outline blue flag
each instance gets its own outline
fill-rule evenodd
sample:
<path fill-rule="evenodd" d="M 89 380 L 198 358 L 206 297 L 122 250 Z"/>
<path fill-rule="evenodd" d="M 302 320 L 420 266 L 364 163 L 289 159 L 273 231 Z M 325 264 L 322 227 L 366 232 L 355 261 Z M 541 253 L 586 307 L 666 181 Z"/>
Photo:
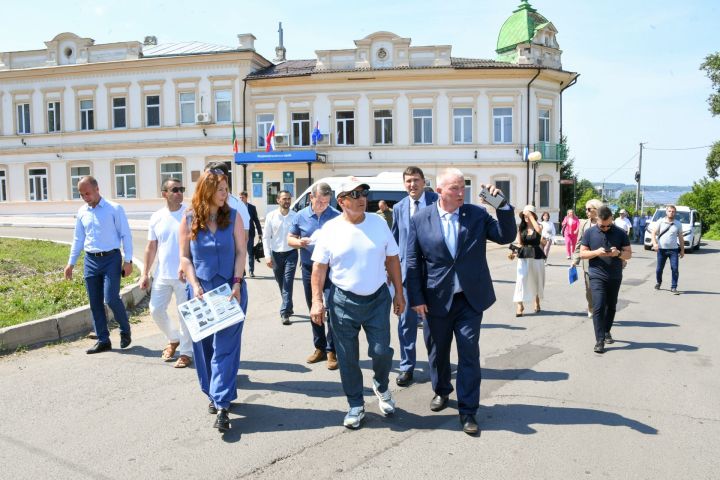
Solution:
<path fill-rule="evenodd" d="M 320 132 L 319 125 L 319 121 L 316 121 L 316 125 L 314 130 L 312 131 L 311 138 L 312 145 L 317 145 L 318 142 L 322 141 L 323 137 L 322 133 Z"/>

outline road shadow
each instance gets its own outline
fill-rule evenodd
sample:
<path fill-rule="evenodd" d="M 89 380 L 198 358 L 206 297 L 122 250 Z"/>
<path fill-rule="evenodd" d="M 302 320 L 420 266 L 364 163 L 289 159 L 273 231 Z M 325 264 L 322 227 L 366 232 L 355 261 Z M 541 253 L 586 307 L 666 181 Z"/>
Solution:
<path fill-rule="evenodd" d="M 615 342 L 612 346 L 606 345 L 606 351 L 609 352 L 617 350 L 628 350 L 651 349 L 659 350 L 670 353 L 685 352 L 694 352 L 698 351 L 698 347 L 690 345 L 660 342 L 636 342 L 619 340 L 616 337 Z M 624 343 L 624 346 L 617 346 L 618 343 Z"/>
<path fill-rule="evenodd" d="M 482 323 L 481 325 L 481 329 L 496 329 L 519 330 L 526 330 L 526 327 L 517 326 L 513 326 L 505 324 Z"/>
<path fill-rule="evenodd" d="M 621 321 L 614 321 L 613 326 L 630 327 L 650 327 L 654 328 L 659 327 L 676 327 L 680 325 L 673 323 L 655 322 L 629 321 L 623 320 Z"/>
<path fill-rule="evenodd" d="M 131 346 L 125 349 L 113 348 L 113 352 L 123 355 L 132 355 L 139 356 L 147 358 L 160 358 L 163 350 L 157 349 L 150 349 L 144 346 L 140 345 L 131 344 Z"/>
<path fill-rule="evenodd" d="M 719 295 L 720 293 L 720 292 L 716 291 L 710 291 L 688 290 L 679 290 L 680 295 Z"/>
<path fill-rule="evenodd" d="M 263 361 L 256 361 L 242 360 L 241 358 L 240 367 L 241 370 L 263 371 L 286 371 L 294 373 L 305 373 L 310 372 L 313 370 L 304 365 L 291 363 L 267 362 Z"/>
<path fill-rule="evenodd" d="M 706 243 L 701 243 L 700 247 L 698 250 L 694 250 L 690 255 L 700 255 L 711 254 L 720 252 L 720 249 L 716 248 L 708 247 Z"/>
<path fill-rule="evenodd" d="M 493 279 L 492 282 L 493 283 L 513 284 L 517 283 L 516 282 L 515 280 L 507 280 Z"/>
<path fill-rule="evenodd" d="M 238 375 L 237 378 L 238 389 L 245 391 L 257 391 L 280 392 L 304 395 L 309 397 L 320 398 L 331 398 L 344 396 L 344 394 L 340 380 L 334 381 L 302 380 L 293 380 L 268 383 L 253 380 L 249 380 L 248 375 Z M 374 395 L 372 390 L 365 388 L 364 394 Z"/>
<path fill-rule="evenodd" d="M 538 381 L 549 382 L 564 381 L 569 379 L 569 374 L 566 372 L 540 372 L 530 369 L 525 368 L 517 369 L 500 369 L 482 368 L 482 380 L 517 380 Z"/>
<path fill-rule="evenodd" d="M 499 404 L 489 407 L 481 407 L 479 414 L 479 421 L 481 429 L 485 431 L 509 431 L 524 435 L 538 433 L 532 426 L 537 424 L 554 425 L 601 425 L 617 427 L 626 427 L 646 435 L 658 435 L 658 430 L 651 426 L 630 418 L 614 413 L 584 408 L 542 406 L 522 404 L 503 405 Z"/>
<path fill-rule="evenodd" d="M 542 309 L 536 313 L 530 308 L 526 308 L 523 317 L 551 316 L 558 317 L 566 316 L 571 317 L 586 317 L 587 313 L 583 311 L 566 311 L 546 310 Z"/>

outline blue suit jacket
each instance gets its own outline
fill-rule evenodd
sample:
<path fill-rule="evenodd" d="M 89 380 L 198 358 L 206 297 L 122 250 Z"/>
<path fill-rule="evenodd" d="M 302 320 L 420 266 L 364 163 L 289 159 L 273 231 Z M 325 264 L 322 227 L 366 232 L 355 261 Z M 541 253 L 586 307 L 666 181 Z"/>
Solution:
<path fill-rule="evenodd" d="M 420 210 L 410 221 L 410 227 L 407 249 L 407 289 L 410 306 L 427 305 L 429 314 L 433 316 L 446 316 L 452 305 L 455 272 L 469 305 L 480 314 L 494 303 L 495 295 L 486 258 L 486 241 L 490 240 L 500 244 L 508 244 L 516 238 L 516 226 L 513 209 L 497 211 L 498 220 L 494 219 L 485 209 L 478 206 L 466 204 L 459 208 L 459 226 L 457 247 L 455 259 L 451 256 L 444 239 L 440 216 L 436 206 Z"/>
<path fill-rule="evenodd" d="M 410 196 L 408 195 L 393 206 L 393 220 L 392 233 L 399 247 L 399 255 L 401 263 L 402 278 L 404 283 L 406 278 L 407 266 L 406 267 L 407 249 L 407 243 L 410 221 Z M 424 193 L 426 206 L 436 203 L 438 197 L 437 193 L 428 191 Z"/>
<path fill-rule="evenodd" d="M 249 236 L 254 237 L 257 229 L 257 233 L 262 237 L 262 230 L 257 211 L 256 207 L 248 202 L 247 206 L 250 218 Z"/>

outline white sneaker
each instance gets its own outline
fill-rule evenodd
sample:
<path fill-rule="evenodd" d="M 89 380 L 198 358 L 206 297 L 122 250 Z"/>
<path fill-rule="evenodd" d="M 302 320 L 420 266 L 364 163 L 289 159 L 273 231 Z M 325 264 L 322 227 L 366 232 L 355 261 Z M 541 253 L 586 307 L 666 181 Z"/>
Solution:
<path fill-rule="evenodd" d="M 343 422 L 344 426 L 350 429 L 356 429 L 360 428 L 361 422 L 364 419 L 365 413 L 364 407 L 351 407 L 345 417 Z"/>
<path fill-rule="evenodd" d="M 386 415 L 393 414 L 395 410 L 395 401 L 389 388 L 383 393 L 380 393 L 375 385 L 373 383 L 373 390 L 376 396 L 378 397 L 380 410 Z"/>

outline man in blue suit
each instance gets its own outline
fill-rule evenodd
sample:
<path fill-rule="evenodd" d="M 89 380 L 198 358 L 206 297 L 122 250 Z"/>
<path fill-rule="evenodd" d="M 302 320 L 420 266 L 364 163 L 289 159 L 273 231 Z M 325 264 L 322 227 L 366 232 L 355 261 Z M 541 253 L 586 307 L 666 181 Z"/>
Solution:
<path fill-rule="evenodd" d="M 453 334 L 457 343 L 458 354 L 457 385 L 458 408 L 463 431 L 471 436 L 480 432 L 475 417 L 479 404 L 479 392 L 481 376 L 479 353 L 479 335 L 483 312 L 495 302 L 495 296 L 486 257 L 486 240 L 502 244 L 510 243 L 515 237 L 516 231 L 513 208 L 506 204 L 497 210 L 497 221 L 484 208 L 464 203 L 465 185 L 463 173 L 456 169 L 448 169 L 440 174 L 437 181 L 438 202 L 433 206 L 421 210 L 411 218 L 407 249 L 407 287 L 410 305 L 419 316 L 425 318 L 424 339 L 428 350 L 432 385 L 435 395 L 430 404 L 431 410 L 440 411 L 446 407 L 449 395 L 452 391 L 450 357 Z M 491 195 L 502 193 L 492 185 L 485 185 Z"/>
<path fill-rule="evenodd" d="M 423 171 L 415 166 L 409 166 L 403 173 L 403 180 L 408 196 L 394 205 L 392 233 L 399 247 L 400 253 L 401 268 L 404 291 L 404 298 L 407 298 L 406 277 L 407 240 L 410 222 L 410 218 L 419 210 L 436 202 L 439 195 L 431 191 L 425 192 L 426 183 Z M 398 329 L 398 335 L 400 346 L 400 373 L 396 380 L 397 385 L 406 386 L 412 383 L 414 370 L 416 362 L 416 349 L 418 322 L 418 315 L 407 305 L 399 318 Z"/>

